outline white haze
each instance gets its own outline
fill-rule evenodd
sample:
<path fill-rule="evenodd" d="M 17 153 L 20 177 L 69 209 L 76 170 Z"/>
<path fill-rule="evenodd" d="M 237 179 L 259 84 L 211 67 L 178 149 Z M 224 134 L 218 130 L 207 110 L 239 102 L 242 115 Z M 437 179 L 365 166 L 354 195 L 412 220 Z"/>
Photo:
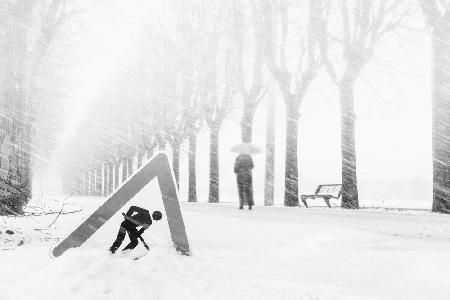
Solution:
<path fill-rule="evenodd" d="M 407 29 L 408 24 L 380 42 L 374 57 L 369 63 L 358 80 L 355 91 L 357 122 L 356 142 L 357 150 L 358 176 L 362 205 L 371 205 L 374 201 L 389 206 L 390 201 L 397 200 L 409 201 L 411 207 L 415 201 L 421 201 L 420 206 L 431 207 L 431 184 L 432 178 L 431 139 L 430 66 L 429 39 L 421 20 L 413 24 L 414 30 Z M 96 11 L 92 14 L 93 26 L 85 28 L 89 33 L 82 41 L 87 47 L 81 60 L 67 71 L 80 82 L 71 92 L 73 109 L 69 109 L 57 147 L 52 154 L 44 155 L 53 164 L 46 164 L 46 171 L 35 174 L 34 193 L 52 193 L 61 191 L 59 172 L 51 165 L 57 165 L 66 144 L 76 132 L 76 128 L 86 116 L 86 112 L 111 83 L 109 79 L 114 77 L 126 61 L 126 56 L 136 48 L 143 30 L 140 22 L 154 26 L 163 26 L 172 16 L 164 1 L 136 1 L 124 3 L 118 2 L 107 11 Z M 336 89 L 322 70 L 319 78 L 313 82 L 302 107 L 299 128 L 299 173 L 300 193 L 312 191 L 317 184 L 340 182 L 340 126 L 338 96 Z M 237 100 L 234 110 L 222 128 L 220 144 L 220 170 L 222 201 L 237 201 L 235 181 L 231 166 L 235 155 L 229 152 L 229 148 L 240 141 L 240 108 Z M 277 102 L 275 202 L 280 205 L 283 201 L 284 171 L 284 103 L 276 91 Z M 209 139 L 207 128 L 205 125 L 198 138 L 198 175 L 199 202 L 207 201 L 208 185 L 208 171 Z M 263 204 L 264 165 L 264 154 L 255 157 L 255 197 L 257 206 Z M 265 146 L 265 128 L 266 100 L 259 106 L 254 123 L 254 143 Z M 180 166 L 181 177 L 180 186 L 181 193 L 186 199 L 187 187 L 187 145 L 184 145 Z M 153 12 L 154 18 L 143 17 L 149 12 Z"/>

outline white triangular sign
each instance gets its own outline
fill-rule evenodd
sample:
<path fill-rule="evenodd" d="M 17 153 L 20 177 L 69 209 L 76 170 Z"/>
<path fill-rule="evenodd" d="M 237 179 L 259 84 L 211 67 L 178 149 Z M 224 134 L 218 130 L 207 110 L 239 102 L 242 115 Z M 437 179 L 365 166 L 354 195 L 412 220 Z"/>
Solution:
<path fill-rule="evenodd" d="M 172 240 L 176 250 L 183 254 L 190 255 L 190 249 L 181 212 L 173 175 L 167 155 L 161 152 L 157 154 L 138 170 L 111 195 L 107 199 L 104 204 L 100 207 L 52 250 L 52 255 L 55 257 L 62 255 L 67 249 L 79 247 L 138 193 L 142 189 L 152 180 L 157 177 L 160 190 Z"/>

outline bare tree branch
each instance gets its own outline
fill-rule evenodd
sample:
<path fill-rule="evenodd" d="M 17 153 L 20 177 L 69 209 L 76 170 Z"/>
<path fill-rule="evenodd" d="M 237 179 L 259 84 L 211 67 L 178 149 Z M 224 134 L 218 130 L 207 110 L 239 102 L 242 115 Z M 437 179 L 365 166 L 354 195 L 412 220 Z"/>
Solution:
<path fill-rule="evenodd" d="M 439 9 L 438 2 L 438 0 L 418 0 L 424 14 L 426 18 L 428 25 L 432 27 L 435 27 L 436 23 L 441 17 L 442 15 Z"/>

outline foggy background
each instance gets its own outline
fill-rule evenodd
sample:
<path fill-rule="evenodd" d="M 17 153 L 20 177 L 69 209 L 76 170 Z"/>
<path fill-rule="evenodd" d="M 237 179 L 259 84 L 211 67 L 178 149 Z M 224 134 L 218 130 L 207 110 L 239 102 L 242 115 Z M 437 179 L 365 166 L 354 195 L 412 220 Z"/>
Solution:
<path fill-rule="evenodd" d="M 374 56 L 363 70 L 355 88 L 356 110 L 356 140 L 358 171 L 358 182 L 362 206 L 379 205 L 389 206 L 390 201 L 404 201 L 407 206 L 431 207 L 432 190 L 431 121 L 430 86 L 430 59 L 429 38 L 419 10 L 406 18 L 402 26 L 379 42 Z M 122 69 L 133 62 L 142 50 L 141 44 L 145 34 L 140 22 L 156 27 L 167 26 L 176 18 L 166 1 L 117 1 L 112 5 L 98 5 L 82 18 L 70 23 L 65 30 L 74 34 L 61 36 L 60 47 L 52 53 L 54 64 L 50 63 L 43 67 L 63 76 L 67 91 L 50 97 L 49 105 L 58 102 L 63 109 L 53 113 L 38 124 L 38 136 L 45 137 L 48 129 L 57 142 L 34 157 L 34 176 L 33 191 L 34 195 L 62 193 L 62 186 L 60 170 L 67 148 L 77 142 L 77 137 L 90 112 L 101 108 L 97 104 L 108 92 L 110 85 L 116 85 L 127 79 Z M 311 85 L 300 110 L 298 150 L 299 149 L 299 182 L 300 194 L 313 192 L 318 183 L 341 183 L 341 170 L 339 100 L 336 87 L 332 84 L 324 70 L 320 70 L 318 77 Z M 237 201 L 235 178 L 232 167 L 236 155 L 228 150 L 240 141 L 241 101 L 235 100 L 233 110 L 222 126 L 220 144 L 220 167 L 222 202 Z M 285 110 L 283 101 L 275 84 L 271 82 L 270 87 L 276 97 L 276 120 L 275 203 L 282 205 L 284 188 Z M 203 126 L 198 138 L 197 174 L 198 178 L 198 200 L 206 203 L 208 192 L 208 178 L 209 136 L 207 127 Z M 253 142 L 264 148 L 265 142 L 266 97 L 258 107 L 254 122 Z M 254 183 L 255 201 L 257 205 L 263 205 L 264 153 L 255 155 Z M 182 147 L 180 166 L 180 191 L 184 200 L 187 195 L 187 154 L 187 140 Z M 43 78 L 41 84 L 51 86 L 51 80 Z"/>

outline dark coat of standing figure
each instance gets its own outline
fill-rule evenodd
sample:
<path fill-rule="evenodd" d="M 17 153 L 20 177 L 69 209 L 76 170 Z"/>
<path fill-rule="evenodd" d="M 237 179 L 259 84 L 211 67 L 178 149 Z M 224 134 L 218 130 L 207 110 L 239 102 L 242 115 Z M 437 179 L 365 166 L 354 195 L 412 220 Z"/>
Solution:
<path fill-rule="evenodd" d="M 239 154 L 235 161 L 234 172 L 236 173 L 240 204 L 239 208 L 243 209 L 244 204 L 248 204 L 250 210 L 254 204 L 253 199 L 252 176 L 252 170 L 254 166 L 251 156 L 247 154 Z"/>
<path fill-rule="evenodd" d="M 125 219 L 121 224 L 116 239 L 110 249 L 110 252 L 113 253 L 119 248 L 123 241 L 127 232 L 130 239 L 130 242 L 122 251 L 134 249 L 138 244 L 138 239 L 145 230 L 149 228 L 152 223 L 152 216 L 155 221 L 162 219 L 162 214 L 158 211 L 154 211 L 151 218 L 149 211 L 140 207 L 135 206 L 131 206 L 126 214 L 122 214 Z M 137 227 L 141 227 L 138 231 Z"/>

